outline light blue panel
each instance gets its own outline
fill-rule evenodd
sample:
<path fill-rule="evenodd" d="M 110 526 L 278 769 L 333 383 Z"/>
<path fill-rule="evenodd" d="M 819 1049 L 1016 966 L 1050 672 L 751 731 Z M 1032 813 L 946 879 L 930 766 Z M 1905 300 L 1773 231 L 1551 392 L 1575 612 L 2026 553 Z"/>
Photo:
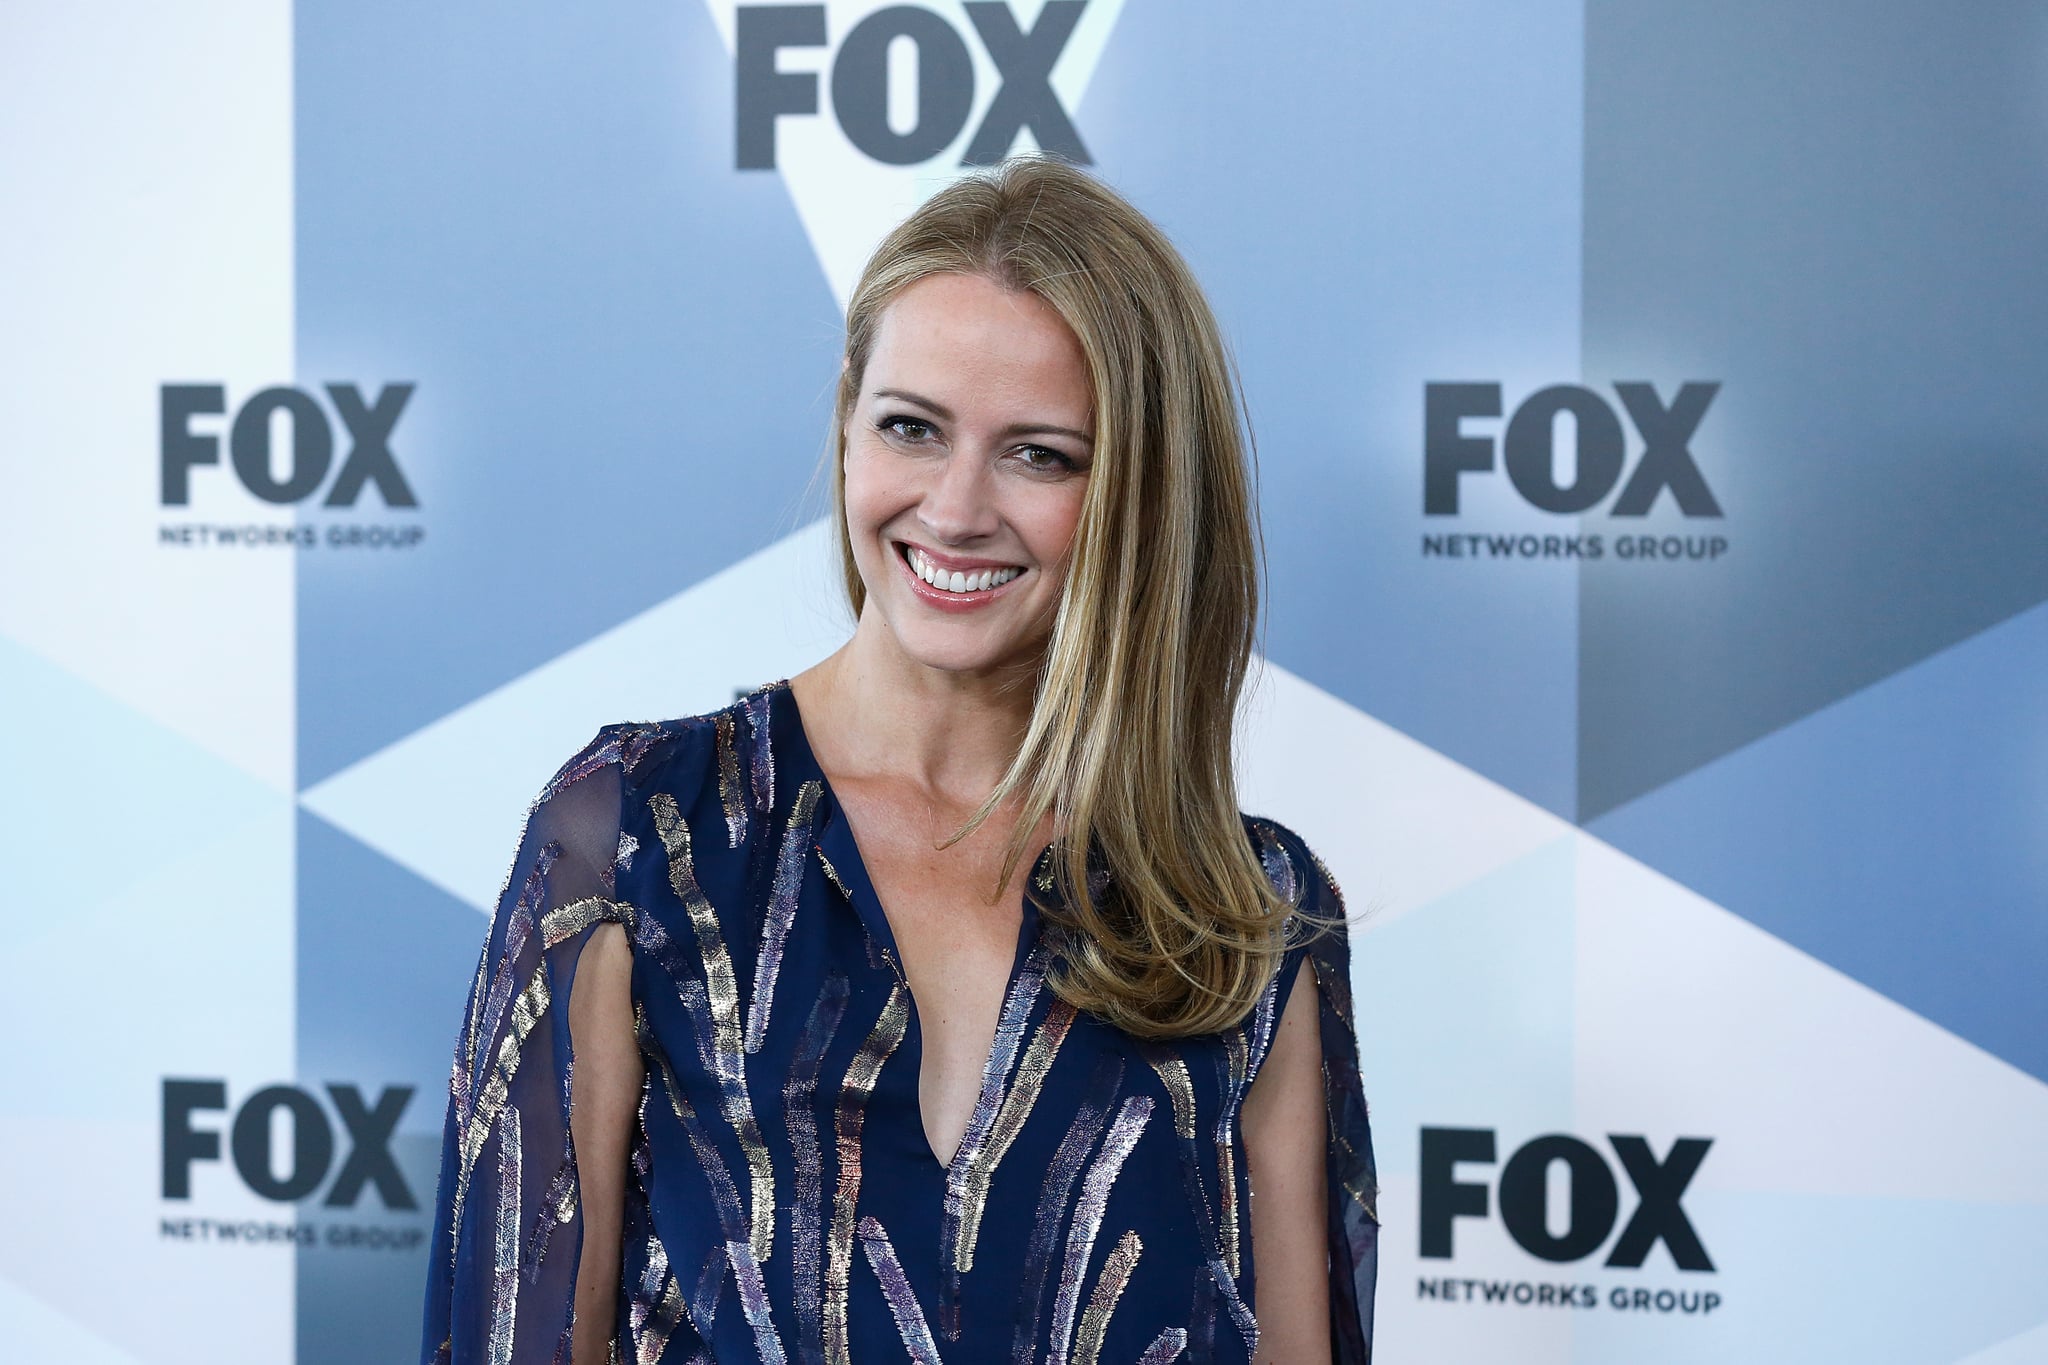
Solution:
<path fill-rule="evenodd" d="M 140 1365 L 135 1356 L 92 1334 L 85 1325 L 47 1305 L 42 1299 L 9 1281 L 0 1278 L 0 1319 L 7 1323 L 11 1354 L 24 1361 L 63 1361 L 70 1365 Z"/>
<path fill-rule="evenodd" d="M 298 1053 L 300 1078 L 308 1084 L 338 1079 L 358 1083 L 370 1094 L 383 1085 L 405 1083 L 417 1089 L 401 1123 L 405 1130 L 439 1135 L 447 1096 L 448 1073 L 463 1007 L 490 923 L 486 917 L 303 809 L 299 813 Z"/>
<path fill-rule="evenodd" d="M 1864 1365 L 1944 1365 L 2048 1319 L 2048 1211 L 2037 1206 L 1969 1204 L 1926 1200 L 1831 1197 L 1778 1192 L 1738 1194 L 1699 1191 L 1683 1201 L 1716 1258 L 1717 1274 L 1678 1273 L 1659 1249 L 1640 1274 L 1582 1269 L 1568 1278 L 1598 1285 L 1602 1307 L 1577 1315 L 1576 1365 L 1729 1365 L 1806 1365 L 1849 1360 Z M 1615 1286 L 1719 1292 L 1723 1304 L 1706 1316 L 1611 1311 L 1606 1294 Z"/>
<path fill-rule="evenodd" d="M 778 174 L 733 170 L 731 61 L 701 0 L 600 5 L 417 6 L 388 0 L 307 0 L 296 7 L 297 341 L 301 383 L 414 381 L 418 386 L 392 442 L 421 507 L 387 514 L 371 490 L 351 513 L 303 512 L 312 521 L 419 524 L 427 539 L 412 551 L 310 551 L 300 558 L 301 781 L 307 785 L 795 529 L 797 504 L 824 447 L 841 318 Z"/>
<path fill-rule="evenodd" d="M 163 1074 L 216 1075 L 223 1066 L 222 1039 L 237 1016 L 262 1012 L 262 1000 L 289 998 L 272 977 L 278 938 L 263 918 L 283 912 L 274 895 L 289 884 L 289 798 L 9 640 L 0 641 L 0 771 L 8 774 L 4 814 L 10 858 L 5 912 L 10 984 L 0 995 L 0 1031 L 27 1041 L 8 1055 L 0 1112 L 41 1117 L 130 1119 L 152 1107 Z"/>
<path fill-rule="evenodd" d="M 1593 832 L 1738 914 L 2038 1077 L 2048 1078 L 2048 992 L 2042 989 L 2048 948 L 2048 678 L 2048 605 L 2035 608 L 1593 822 Z"/>
<path fill-rule="evenodd" d="M 297 1253 L 299 1365 L 348 1365 L 356 1361 L 405 1359 L 417 1350 L 418 1306 L 427 1276 L 427 1238 L 434 1210 L 450 1066 L 464 1002 L 488 928 L 486 917 L 389 861 L 304 809 L 299 818 L 298 1068 L 300 1085 L 322 1093 L 327 1082 L 353 1082 L 372 1103 L 387 1085 L 408 1084 L 414 1088 L 390 1151 L 419 1207 L 411 1211 L 387 1209 L 376 1192 L 367 1189 L 351 1209 L 329 1209 L 320 1202 L 325 1190 L 299 1205 L 300 1219 L 320 1227 L 320 1243 Z M 327 1228 L 338 1225 L 420 1235 L 417 1247 L 371 1251 L 329 1244 Z"/>
<path fill-rule="evenodd" d="M 13 849 L 5 914 L 12 946 L 23 951 L 50 934 L 74 940 L 80 910 L 105 900 L 197 843 L 211 842 L 276 808 L 283 796 L 206 750 L 12 641 L 0 636 L 0 771 L 8 775 L 0 810 Z"/>
<path fill-rule="evenodd" d="M 2048 597 L 2048 442 L 2040 407 L 2048 366 L 2048 21 L 2038 0 L 1931 6 L 1923 0 L 1729 0 L 1709 6 L 1590 0 L 1586 25 L 1585 365 L 1589 379 L 1714 380 L 1724 385 L 1701 426 L 1697 453 L 1727 518 L 1688 526 L 1664 507 L 1635 530 L 1725 534 L 1732 549 L 1717 565 L 1649 565 L 1607 559 L 1583 575 L 1581 815 L 1589 820 Z"/>
<path fill-rule="evenodd" d="M 1212 296 L 1239 358 L 1259 448 L 1271 586 L 1266 645 L 1277 662 L 1569 819 L 1575 812 L 1576 571 L 1563 564 L 1421 560 L 1423 531 L 1571 531 L 1576 523 L 1530 511 L 1497 478 L 1467 478 L 1461 517 L 1422 516 L 1423 389 L 1432 380 L 1501 380 L 1514 398 L 1579 376 L 1581 73 L 1582 10 L 1577 0 L 1516 4 L 1203 6 L 1130 0 L 1083 102 L 1080 125 L 1103 171 L 1174 235 Z"/>
<path fill-rule="evenodd" d="M 1572 1129 L 1574 1095 L 1576 859 L 1574 838 L 1553 843 L 1383 927 L 1353 929 L 1361 1057 L 1382 1176 L 1414 1176 L 1418 1130 L 1424 1125 L 1496 1128 L 1528 1135 Z"/>

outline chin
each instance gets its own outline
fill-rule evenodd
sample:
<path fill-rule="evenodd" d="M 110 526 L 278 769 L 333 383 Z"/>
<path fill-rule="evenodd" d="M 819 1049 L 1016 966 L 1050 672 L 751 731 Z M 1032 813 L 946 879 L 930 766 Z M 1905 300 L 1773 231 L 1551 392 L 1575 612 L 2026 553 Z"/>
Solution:
<path fill-rule="evenodd" d="M 1027 661 L 1035 661 L 1036 655 L 1030 651 L 997 646 L 982 642 L 936 640 L 897 633 L 897 642 L 906 658 L 918 665 L 935 671 L 965 675 L 979 675 L 1016 669 Z"/>

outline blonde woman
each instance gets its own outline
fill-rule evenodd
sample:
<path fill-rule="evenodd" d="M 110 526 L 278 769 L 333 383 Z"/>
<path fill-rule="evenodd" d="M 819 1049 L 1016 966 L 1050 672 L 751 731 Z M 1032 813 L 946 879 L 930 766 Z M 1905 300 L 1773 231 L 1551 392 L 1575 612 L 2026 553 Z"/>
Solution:
<path fill-rule="evenodd" d="M 854 635 L 816 667 L 705 717 L 608 728 L 564 767 L 535 803 L 472 989 L 454 1069 L 425 1339 L 427 1361 L 1219 1362 L 1368 1360 L 1376 1235 L 1373 1166 L 1350 1019 L 1345 931 L 1338 888 L 1296 835 L 1237 812 L 1230 740 L 1255 628 L 1257 542 L 1240 419 L 1217 326 L 1183 261 L 1144 217 L 1082 171 L 1028 158 L 943 189 L 879 246 L 850 303 L 832 479 Z"/>

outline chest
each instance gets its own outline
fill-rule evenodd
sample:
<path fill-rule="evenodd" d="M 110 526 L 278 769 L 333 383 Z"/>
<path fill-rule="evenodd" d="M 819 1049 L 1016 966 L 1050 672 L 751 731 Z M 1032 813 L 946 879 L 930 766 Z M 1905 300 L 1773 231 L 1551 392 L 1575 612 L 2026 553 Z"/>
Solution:
<path fill-rule="evenodd" d="M 979 1096 L 1002 1009 L 1017 961 L 1028 857 L 1002 881 L 1005 831 L 990 824 L 953 843 L 943 843 L 967 813 L 934 810 L 913 796 L 855 782 L 840 790 L 842 808 L 856 841 L 862 867 L 887 920 L 911 999 L 919 1041 L 918 1099 L 925 1135 L 934 1155 L 944 1164 L 958 1147 Z"/>
<path fill-rule="evenodd" d="M 715 1316 L 720 1358 L 754 1358 L 758 1324 L 733 1302 L 767 1305 L 785 1341 L 844 1340 L 853 1355 L 901 1356 L 906 1333 L 931 1335 L 953 1359 L 1141 1359 L 1167 1336 L 1218 1362 L 1250 1358 L 1248 1184 L 1234 1120 L 1248 1053 L 1239 1037 L 1139 1041 L 1065 1005 L 1046 982 L 1054 944 L 1022 901 L 1030 866 L 991 896 L 1001 865 L 1001 830 L 940 849 L 928 824 L 839 787 L 813 805 L 797 797 L 732 841 L 723 804 L 696 801 L 687 849 L 679 837 L 632 864 L 618 892 L 644 910 L 636 971 L 652 1059 L 644 1105 L 649 1211 L 670 1257 L 690 1267 L 691 1292 L 726 1300 Z M 742 1242 L 766 1249 L 748 1285 L 697 1275 Z M 758 1047 L 743 1046 L 759 1017 Z"/>

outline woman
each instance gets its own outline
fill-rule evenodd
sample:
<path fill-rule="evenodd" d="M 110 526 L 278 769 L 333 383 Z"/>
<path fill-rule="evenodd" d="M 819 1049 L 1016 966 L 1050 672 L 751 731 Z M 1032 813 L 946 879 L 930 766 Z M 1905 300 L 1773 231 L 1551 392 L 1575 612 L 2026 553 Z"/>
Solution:
<path fill-rule="evenodd" d="M 1230 731 L 1254 633 L 1256 544 L 1239 419 L 1215 321 L 1171 245 L 1129 205 L 1073 167 L 1033 158 L 945 188 L 879 246 L 850 304 L 833 481 L 854 637 L 822 664 L 707 717 L 609 728 L 564 767 L 535 804 L 475 981 L 454 1067 L 425 1340 L 428 1361 L 668 1361 L 1363 1361 L 1368 1358 L 1376 1228 L 1372 1163 L 1351 1030 L 1341 900 L 1325 869 L 1290 831 L 1236 812 Z"/>

